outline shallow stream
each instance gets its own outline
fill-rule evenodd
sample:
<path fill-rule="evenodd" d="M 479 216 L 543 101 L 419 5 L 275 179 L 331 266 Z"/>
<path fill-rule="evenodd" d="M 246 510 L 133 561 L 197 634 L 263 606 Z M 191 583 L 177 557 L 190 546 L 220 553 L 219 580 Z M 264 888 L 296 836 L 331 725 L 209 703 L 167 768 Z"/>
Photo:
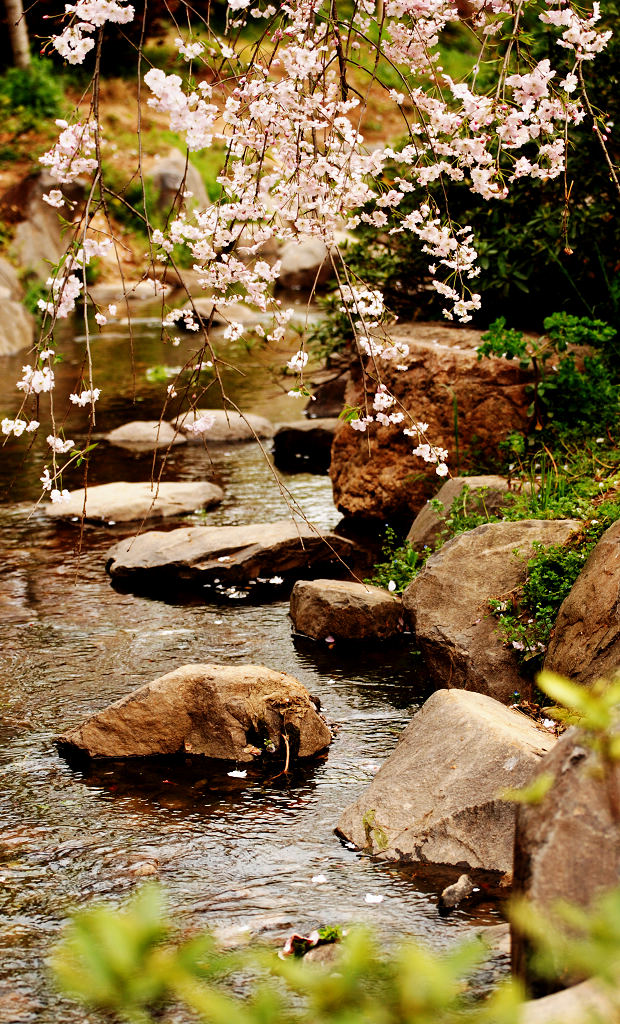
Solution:
<path fill-rule="evenodd" d="M 131 534 L 131 526 L 85 529 L 81 542 L 77 528 L 54 526 L 36 507 L 45 448 L 43 437 L 25 463 L 21 441 L 5 446 L 0 457 L 2 556 L 0 584 L 0 1021 L 82 1022 L 86 1015 L 52 990 L 45 968 L 45 956 L 70 911 L 95 899 L 121 901 L 148 876 L 161 880 L 175 921 L 182 927 L 217 927 L 232 939 L 247 926 L 263 940 L 282 942 L 286 935 L 326 924 L 365 920 L 385 936 L 414 935 L 438 948 L 453 942 L 474 924 L 497 924 L 497 911 L 490 903 L 440 919 L 433 886 L 410 869 L 377 863 L 342 844 L 332 832 L 342 810 L 363 790 L 432 685 L 409 643 L 357 653 L 292 637 L 287 600 L 274 591 L 274 601 L 263 605 L 207 604 L 195 599 L 174 603 L 114 592 L 104 571 L 104 553 L 115 540 Z M 259 663 L 293 674 L 318 696 L 336 736 L 327 756 L 287 777 L 272 779 L 257 769 L 238 780 L 203 764 L 100 766 L 88 774 L 71 768 L 55 751 L 55 735 L 138 686 L 188 662 Z M 184 363 L 190 352 L 189 340 L 172 350 L 161 342 L 154 322 L 145 316 L 134 327 L 134 367 L 127 361 L 127 327 L 115 323 L 96 343 L 97 383 L 103 390 L 97 417 L 109 429 L 131 419 L 158 418 L 164 386 L 146 378 L 150 367 Z M 172 450 L 162 479 L 221 479 L 227 495 L 222 505 L 195 522 L 235 524 L 272 521 L 290 514 L 260 451 L 255 444 L 215 447 L 209 454 L 192 444 Z M 244 378 L 231 371 L 226 386 L 243 410 L 260 413 L 275 421 L 299 418 L 301 406 L 272 381 L 267 360 L 251 355 Z M 329 478 L 302 474 L 282 478 L 311 521 L 326 529 L 338 523 Z M 151 459 L 101 445 L 93 457 L 89 483 L 150 478 Z M 65 345 L 65 361 L 57 368 L 59 400 L 72 389 L 85 349 L 79 336 Z M 0 415 L 12 415 L 23 357 L 2 360 Z M 86 417 L 78 412 L 65 431 L 78 442 L 86 433 Z M 385 897 L 380 904 L 365 905 L 368 892 Z M 80 486 L 78 475 L 64 486 Z"/>

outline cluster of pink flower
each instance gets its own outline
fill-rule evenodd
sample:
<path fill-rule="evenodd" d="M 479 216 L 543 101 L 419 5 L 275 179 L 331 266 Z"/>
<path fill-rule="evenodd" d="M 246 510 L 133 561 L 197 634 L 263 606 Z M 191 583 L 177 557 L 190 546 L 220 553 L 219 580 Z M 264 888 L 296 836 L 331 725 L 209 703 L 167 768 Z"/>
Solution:
<path fill-rule="evenodd" d="M 150 106 L 168 116 L 170 128 L 182 137 L 189 152 L 224 144 L 227 158 L 218 179 L 223 199 L 208 208 L 179 213 L 164 231 L 153 232 L 157 260 L 167 262 L 175 245 L 187 246 L 202 284 L 219 308 L 240 301 L 274 316 L 271 332 L 256 324 L 255 332 L 271 341 L 283 337 L 290 315 L 272 295 L 281 265 L 260 257 L 266 241 L 285 242 L 307 237 L 323 240 L 342 282 L 342 301 L 360 350 L 366 356 L 376 388 L 372 406 L 351 420 L 354 428 L 365 431 L 369 423 L 398 424 L 405 418 L 380 381 L 381 361 L 407 368 L 407 346 L 382 331 L 387 319 L 381 293 L 350 279 L 337 239 L 364 221 L 380 228 L 388 223 L 388 209 L 398 222 L 392 232 L 413 232 L 427 256 L 433 285 L 446 300 L 445 316 L 467 323 L 480 305 L 480 296 L 471 289 L 478 271 L 472 227 L 455 225 L 428 197 L 427 186 L 437 180 L 463 181 L 487 200 L 503 199 L 517 177 L 552 178 L 564 172 L 566 130 L 581 121 L 585 113 L 575 94 L 582 66 L 604 48 L 611 33 L 598 29 L 599 3 L 585 16 L 567 0 L 470 0 L 466 10 L 481 39 L 481 54 L 468 83 L 454 81 L 440 66 L 439 39 L 445 25 L 461 16 L 455 0 L 358 0 L 346 27 L 338 19 L 335 4 L 317 0 L 285 0 L 278 10 L 247 0 L 229 0 L 229 26 L 239 28 L 248 17 L 271 19 L 269 48 L 253 47 L 250 62 L 244 56 L 245 39 L 237 33 L 225 41 L 208 31 L 208 41 L 175 39 L 182 60 L 209 72 L 197 83 L 152 67 L 145 76 Z M 364 110 L 362 95 L 346 78 L 361 46 L 376 46 L 375 80 L 380 55 L 400 74 L 400 90 L 384 86 L 402 116 L 409 140 L 402 148 L 368 147 L 360 131 Z M 79 63 L 93 46 L 93 31 L 108 22 L 125 23 L 133 19 L 133 9 L 122 0 L 80 0 L 66 8 L 68 24 L 54 41 L 55 49 L 71 63 Z M 100 127 L 90 122 L 70 125 L 62 121 L 59 142 L 41 159 L 61 184 L 96 170 L 95 143 Z M 515 41 L 523 14 L 537 14 L 542 23 L 558 29 L 558 45 L 573 52 L 573 67 L 560 82 L 550 60 L 529 57 L 525 40 Z M 51 296 L 41 307 L 55 319 L 72 311 L 82 283 L 72 271 L 85 265 L 93 251 L 83 239 L 81 255 L 69 254 L 56 278 L 50 280 Z M 419 423 L 406 428 L 419 441 L 413 453 L 436 465 L 438 475 L 445 475 L 447 452 L 427 441 Z M 497 81 L 490 93 L 478 87 L 482 60 L 496 60 Z M 294 393 L 303 394 L 303 372 L 308 358 L 302 347 L 287 366 L 300 377 Z M 200 328 L 188 311 L 171 311 L 163 320 L 165 329 L 181 318 L 189 329 Z M 392 159 L 408 170 L 386 187 L 381 174 Z M 420 196 L 416 209 L 399 218 L 398 209 L 413 192 Z M 47 201 L 60 206 L 62 195 L 53 189 Z M 230 335 L 240 336 L 236 321 Z"/>

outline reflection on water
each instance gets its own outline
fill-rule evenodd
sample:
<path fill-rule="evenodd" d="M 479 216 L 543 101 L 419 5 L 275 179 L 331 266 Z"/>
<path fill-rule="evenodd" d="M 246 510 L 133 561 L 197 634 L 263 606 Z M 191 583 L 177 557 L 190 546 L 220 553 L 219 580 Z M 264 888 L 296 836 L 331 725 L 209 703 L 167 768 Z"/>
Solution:
<path fill-rule="evenodd" d="M 129 529 L 88 528 L 81 539 L 74 528 L 52 526 L 39 508 L 29 517 L 13 505 L 36 499 L 40 467 L 35 458 L 23 469 L 21 447 L 4 449 L 0 478 L 7 495 L 0 512 L 4 553 L 0 570 L 0 870 L 2 925 L 0 929 L 0 1019 L 82 1022 L 85 1014 L 60 1000 L 46 982 L 43 959 L 69 910 L 96 898 L 121 899 L 147 876 L 161 880 L 179 925 L 236 929 L 246 925 L 272 940 L 322 924 L 366 919 L 386 935 L 410 933 L 441 947 L 472 924 L 464 912 L 442 921 L 437 914 L 435 893 L 414 871 L 378 864 L 341 844 L 332 831 L 342 810 L 365 787 L 429 688 L 425 673 L 407 641 L 374 652 L 292 638 L 287 602 L 279 599 L 262 606 L 213 605 L 194 599 L 179 603 L 114 592 L 103 570 L 105 551 Z M 276 778 L 278 767 L 250 768 L 246 779 L 233 779 L 213 763 L 178 760 L 74 769 L 59 757 L 53 743 L 55 735 L 140 685 L 187 662 L 261 663 L 296 676 L 319 698 L 336 736 L 328 756 Z M 254 445 L 223 446 L 209 453 L 189 444 L 171 452 L 165 479 L 218 479 L 226 489 L 225 502 L 203 519 L 210 524 L 267 522 L 287 515 L 287 502 L 274 484 L 272 471 Z M 136 391 L 129 366 L 120 380 L 118 365 L 127 337 L 117 328 L 95 343 L 104 350 L 106 371 L 99 419 L 111 428 L 128 419 L 158 416 L 161 387 L 147 382 L 144 369 L 153 364 L 184 360 L 161 343 L 151 324 L 137 324 L 134 338 Z M 245 377 L 230 376 L 235 399 L 245 410 L 283 419 L 297 418 L 301 409 L 272 385 L 266 371 L 251 367 Z M 302 475 L 281 478 L 310 519 L 326 530 L 338 522 L 328 478 Z M 149 478 L 150 459 L 101 446 L 92 464 L 91 483 Z M 0 412 L 13 411 L 13 381 L 23 360 L 5 360 L 0 388 Z M 72 390 L 83 347 L 77 342 L 59 369 L 61 391 Z M 79 441 L 86 424 L 79 411 L 66 433 Z M 496 911 L 484 903 L 476 911 L 476 920 L 494 923 Z M 363 899 L 367 892 L 383 894 L 383 903 L 368 908 Z M 11 1011 L 1 1009 L 8 985 L 12 994 Z M 327 876 L 325 885 L 311 883 L 317 873 Z"/>

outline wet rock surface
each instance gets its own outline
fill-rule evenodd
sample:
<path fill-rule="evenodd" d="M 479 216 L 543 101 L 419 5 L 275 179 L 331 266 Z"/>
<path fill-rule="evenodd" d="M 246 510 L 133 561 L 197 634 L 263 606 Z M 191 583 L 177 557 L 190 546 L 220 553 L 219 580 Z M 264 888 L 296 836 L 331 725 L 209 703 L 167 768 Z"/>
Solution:
<path fill-rule="evenodd" d="M 218 581 L 236 584 L 259 578 L 266 582 L 271 578 L 302 573 L 309 568 L 323 566 L 340 556 L 345 558 L 353 553 L 355 546 L 349 541 L 331 532 L 320 536 L 308 526 L 284 520 L 279 522 L 248 526 L 180 528 L 169 532 L 151 531 L 121 542 L 108 551 L 106 558 L 108 572 L 115 579 L 141 578 L 148 574 L 163 574 L 180 580 L 207 583 Z"/>
<path fill-rule="evenodd" d="M 443 504 L 444 512 L 437 511 L 431 507 L 430 501 L 422 508 L 416 517 L 407 536 L 407 540 L 417 551 L 434 545 L 445 527 L 445 523 L 456 499 L 461 496 L 466 486 L 468 491 L 466 498 L 466 509 L 468 513 L 496 514 L 512 501 L 508 480 L 495 474 L 486 476 L 454 477 L 446 482 L 433 497 Z"/>
<path fill-rule="evenodd" d="M 574 520 L 524 520 L 484 524 L 447 542 L 427 563 L 403 594 L 403 606 L 429 669 L 438 685 L 474 690 L 510 703 L 516 690 L 525 696 L 532 686 L 522 672 L 514 650 L 504 644 L 499 634 L 497 621 L 490 613 L 488 599 L 506 600 L 526 578 L 527 561 L 533 553 L 535 542 L 550 545 L 564 543 L 580 524 Z"/>
<path fill-rule="evenodd" d="M 152 420 L 154 421 L 133 421 L 122 425 L 105 435 L 105 440 L 110 444 L 137 452 L 148 451 L 175 446 L 186 443 L 186 438 L 169 423 L 165 421 Z"/>
<path fill-rule="evenodd" d="M 381 640 L 393 636 L 402 630 L 403 613 L 400 599 L 380 588 L 361 583 L 324 579 L 311 581 L 298 581 L 293 588 L 290 601 L 290 612 L 295 630 L 315 639 L 324 639 L 330 636 L 345 640 Z"/>
<path fill-rule="evenodd" d="M 256 665 L 221 666 L 196 664 L 184 666 L 139 688 L 60 737 L 57 742 L 61 751 L 68 756 L 85 755 L 92 758 L 121 758 L 184 754 L 248 763 L 264 755 L 266 750 L 284 754 L 288 746 L 290 757 L 308 758 L 325 749 L 331 741 L 331 733 L 304 686 L 291 676 Z"/>
<path fill-rule="evenodd" d="M 508 873 L 512 870 L 516 808 L 500 797 L 505 789 L 525 785 L 538 769 L 543 754 L 552 748 L 555 739 L 518 713 L 481 694 L 441 689 L 429 698 L 400 737 L 396 747 L 361 797 L 345 810 L 338 824 L 338 832 L 365 850 L 383 859 L 456 866 L 468 871 L 478 869 Z"/>
<path fill-rule="evenodd" d="M 134 521 L 175 516 L 215 506 L 223 500 L 224 493 L 220 487 L 210 483 L 188 482 L 166 482 L 158 484 L 147 481 L 141 483 L 120 482 L 95 486 L 71 492 L 69 500 L 56 504 L 45 504 L 45 514 L 56 519 L 70 520 L 84 515 L 85 521 L 101 523 Z"/>
<path fill-rule="evenodd" d="M 272 437 L 275 429 L 272 423 L 264 417 L 252 414 L 240 413 L 232 410 L 210 409 L 199 409 L 183 414 L 177 418 L 174 425 L 188 442 L 205 444 L 245 442 L 254 440 L 255 438 L 268 439 Z M 192 429 L 195 423 L 199 422 L 204 417 L 209 421 L 205 429 L 197 432 Z"/>
<path fill-rule="evenodd" d="M 516 894 L 534 902 L 539 910 L 551 914 L 559 900 L 586 907 L 598 895 L 620 883 L 620 764 L 607 765 L 603 771 L 600 760 L 586 745 L 578 730 L 570 729 L 540 763 L 539 772 L 548 772 L 553 778 L 553 786 L 537 806 L 522 805 L 518 812 L 515 847 L 514 882 Z M 527 941 L 513 928 L 512 939 L 513 969 L 537 995 L 583 980 L 564 974 L 550 981 L 539 978 L 532 965 Z"/>
<path fill-rule="evenodd" d="M 496 459 L 501 441 L 513 430 L 525 431 L 528 421 L 525 389 L 528 379 L 515 362 L 491 357 L 478 361 L 476 350 L 481 336 L 479 331 L 451 328 L 438 324 L 402 324 L 390 329 L 390 337 L 409 345 L 409 355 L 402 361 L 410 367 L 407 371 L 385 370 L 382 380 L 414 421 L 425 421 L 433 444 L 448 449 L 454 462 L 455 447 L 454 418 L 457 409 L 461 470 L 485 460 Z M 331 469 L 335 503 L 343 514 L 384 519 L 398 516 L 409 520 L 437 490 L 438 479 L 433 466 L 412 455 L 413 440 L 403 435 L 400 427 L 372 427 L 363 435 L 343 422 L 334 440 Z M 347 390 L 346 401 L 350 406 L 364 405 L 359 381 L 352 380 Z"/>
<path fill-rule="evenodd" d="M 274 461 L 277 467 L 288 472 L 305 472 L 326 473 L 330 468 L 332 443 L 340 420 L 336 418 L 317 418 L 278 425 L 274 438 Z"/>
<path fill-rule="evenodd" d="M 599 678 L 610 678 L 620 667 L 620 522 L 616 522 L 603 535 L 589 557 L 580 575 L 560 608 L 545 661 L 545 668 L 569 677 L 583 684 L 589 684 Z"/>

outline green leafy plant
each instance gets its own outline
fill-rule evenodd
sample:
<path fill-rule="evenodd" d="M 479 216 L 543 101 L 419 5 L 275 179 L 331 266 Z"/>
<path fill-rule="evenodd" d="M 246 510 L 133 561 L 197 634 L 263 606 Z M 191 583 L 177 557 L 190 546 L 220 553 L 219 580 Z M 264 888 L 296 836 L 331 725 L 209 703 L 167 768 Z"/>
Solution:
<path fill-rule="evenodd" d="M 393 528 L 387 526 L 381 556 L 381 560 L 374 565 L 373 575 L 364 582 L 398 593 L 402 593 L 419 572 L 423 565 L 424 559 L 412 546 L 408 541 L 402 542 Z"/>

